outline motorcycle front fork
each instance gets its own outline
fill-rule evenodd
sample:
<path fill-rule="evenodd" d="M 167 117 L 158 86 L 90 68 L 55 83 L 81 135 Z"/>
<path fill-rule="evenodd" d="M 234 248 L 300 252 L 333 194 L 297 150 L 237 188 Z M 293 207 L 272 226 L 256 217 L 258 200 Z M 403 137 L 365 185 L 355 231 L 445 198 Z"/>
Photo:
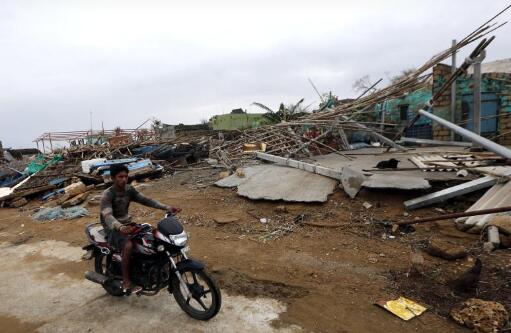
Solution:
<path fill-rule="evenodd" d="M 191 293 L 186 283 L 181 274 L 178 270 L 175 261 L 172 257 L 168 251 L 167 254 L 171 263 L 171 265 L 179 281 L 181 286 L 184 290 L 186 295 L 186 299 L 191 298 Z M 181 254 L 185 260 L 187 257 L 185 251 L 181 250 Z"/>

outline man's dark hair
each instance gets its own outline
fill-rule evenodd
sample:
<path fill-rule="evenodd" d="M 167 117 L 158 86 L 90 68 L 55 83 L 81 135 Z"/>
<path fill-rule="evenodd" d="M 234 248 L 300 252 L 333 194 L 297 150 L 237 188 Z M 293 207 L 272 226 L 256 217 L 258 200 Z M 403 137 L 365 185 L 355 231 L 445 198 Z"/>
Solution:
<path fill-rule="evenodd" d="M 129 171 L 128 167 L 124 164 L 115 164 L 111 166 L 110 167 L 110 174 L 113 179 L 117 174 L 118 174 L 123 171 L 124 171 L 127 173 L 129 173 Z"/>

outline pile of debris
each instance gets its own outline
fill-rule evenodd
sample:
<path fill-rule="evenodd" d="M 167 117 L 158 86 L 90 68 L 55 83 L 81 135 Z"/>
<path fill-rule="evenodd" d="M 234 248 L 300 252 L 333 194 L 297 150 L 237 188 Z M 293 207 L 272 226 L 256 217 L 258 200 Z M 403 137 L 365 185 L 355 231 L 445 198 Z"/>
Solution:
<path fill-rule="evenodd" d="M 130 179 L 149 179 L 161 176 L 165 170 L 196 163 L 209 156 L 210 142 L 219 135 L 204 125 L 181 125 L 173 126 L 159 123 L 150 130 L 141 129 L 92 132 L 93 131 L 46 133 L 37 138 L 35 142 L 43 146 L 43 154 L 37 149 L 25 150 L 1 149 L 2 157 L 0 161 L 0 207 L 21 207 L 33 198 L 39 198 L 44 201 L 57 197 L 64 189 L 79 180 L 83 184 L 100 187 L 111 182 L 109 171 L 110 166 L 116 164 L 126 164 L 130 172 Z M 53 149 L 53 144 L 58 141 L 68 141 L 68 147 Z M 46 153 L 46 145 L 49 141 L 51 151 Z M 76 203 L 80 198 L 69 202 Z M 70 205 L 62 201 L 64 205 Z"/>

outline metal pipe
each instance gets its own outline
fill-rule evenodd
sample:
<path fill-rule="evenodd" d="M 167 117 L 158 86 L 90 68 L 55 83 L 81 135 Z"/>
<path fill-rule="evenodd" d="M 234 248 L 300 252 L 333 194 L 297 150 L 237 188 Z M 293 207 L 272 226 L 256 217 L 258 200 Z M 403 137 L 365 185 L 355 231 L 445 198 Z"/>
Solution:
<path fill-rule="evenodd" d="M 442 118 L 425 111 L 426 110 L 419 110 L 419 114 L 428 118 L 438 123 L 443 126 L 448 128 L 452 130 L 458 134 L 474 143 L 479 145 L 486 149 L 506 158 L 511 159 L 511 150 L 505 147 L 495 143 L 466 129 L 456 125 Z"/>
<path fill-rule="evenodd" d="M 455 116 L 456 106 L 456 80 L 454 80 L 451 85 L 451 98 L 450 113 L 451 111 L 450 118 L 451 122 L 454 123 L 456 122 Z M 456 71 L 457 67 L 456 66 L 456 52 L 455 48 L 457 43 L 455 38 L 452 42 L 453 53 L 452 54 L 451 75 L 453 75 Z M 452 130 L 450 133 L 450 140 L 454 142 L 454 133 Z"/>
<path fill-rule="evenodd" d="M 485 57 L 485 50 L 482 50 L 479 56 L 475 60 L 473 66 L 474 70 L 473 79 L 474 83 L 473 92 L 473 132 L 480 135 L 481 131 L 481 79 L 482 81 L 481 64 Z"/>
<path fill-rule="evenodd" d="M 474 216 L 491 214 L 511 211 L 511 206 L 506 206 L 508 207 L 503 207 L 487 209 L 480 210 L 455 213 L 418 219 L 414 220 L 410 220 L 402 221 L 394 223 L 394 224 L 399 225 L 403 225 L 428 222 L 451 219 L 462 217 Z"/>

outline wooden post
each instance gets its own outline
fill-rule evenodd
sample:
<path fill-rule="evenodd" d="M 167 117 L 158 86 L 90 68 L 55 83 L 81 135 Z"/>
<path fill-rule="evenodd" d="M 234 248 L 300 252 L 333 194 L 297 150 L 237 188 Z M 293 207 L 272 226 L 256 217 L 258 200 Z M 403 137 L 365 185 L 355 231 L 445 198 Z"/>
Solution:
<path fill-rule="evenodd" d="M 386 100 L 382 103 L 381 116 L 381 120 L 380 129 L 383 134 L 385 123 L 385 116 L 387 104 L 387 100 Z"/>
<path fill-rule="evenodd" d="M 50 153 L 53 152 L 53 149 L 51 137 L 51 133 L 48 133 L 49 140 L 50 144 L 50 151 L 51 149 Z"/>

